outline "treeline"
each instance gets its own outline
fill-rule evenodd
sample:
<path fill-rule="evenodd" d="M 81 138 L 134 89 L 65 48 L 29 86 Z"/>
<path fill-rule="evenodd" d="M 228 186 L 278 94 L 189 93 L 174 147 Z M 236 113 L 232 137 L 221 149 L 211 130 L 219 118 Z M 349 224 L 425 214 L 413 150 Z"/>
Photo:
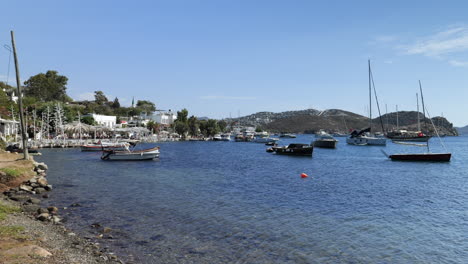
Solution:
<path fill-rule="evenodd" d="M 94 96 L 94 101 L 89 101 L 75 102 L 66 94 L 68 80 L 67 76 L 59 75 L 57 71 L 50 70 L 45 73 L 40 73 L 29 78 L 22 87 L 23 93 L 23 103 L 25 111 L 30 119 L 33 114 L 39 116 L 49 109 L 49 112 L 58 103 L 62 104 L 66 121 L 71 122 L 77 120 L 79 113 L 82 115 L 92 113 L 107 115 L 114 115 L 118 117 L 123 117 L 140 115 L 143 112 L 150 114 L 156 110 L 155 103 L 145 100 L 138 100 L 133 107 L 122 107 L 117 97 L 110 101 L 102 91 L 95 91 Z M 11 96 L 16 94 L 16 88 L 0 81 L 0 114 L 2 118 L 12 118 L 18 111 L 18 106 L 11 100 Z M 84 122 L 92 122 L 92 120 L 84 118 Z"/>
<path fill-rule="evenodd" d="M 220 132 L 225 132 L 227 125 L 226 121 L 220 120 L 220 121 L 213 119 L 204 120 L 200 120 L 196 117 L 192 115 L 193 116 L 188 117 L 188 109 L 183 109 L 177 112 L 177 118 L 173 125 L 174 131 L 184 138 L 188 136 L 195 137 L 211 137 Z"/>

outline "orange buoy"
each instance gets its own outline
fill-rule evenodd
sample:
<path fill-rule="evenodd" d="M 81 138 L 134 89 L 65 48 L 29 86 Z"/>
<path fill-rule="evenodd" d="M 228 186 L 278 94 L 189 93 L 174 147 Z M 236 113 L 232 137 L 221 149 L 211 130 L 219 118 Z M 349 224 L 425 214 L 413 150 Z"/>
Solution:
<path fill-rule="evenodd" d="M 300 177 L 301 175 L 301 178 L 306 178 L 309 176 L 305 173 L 301 173 Z"/>

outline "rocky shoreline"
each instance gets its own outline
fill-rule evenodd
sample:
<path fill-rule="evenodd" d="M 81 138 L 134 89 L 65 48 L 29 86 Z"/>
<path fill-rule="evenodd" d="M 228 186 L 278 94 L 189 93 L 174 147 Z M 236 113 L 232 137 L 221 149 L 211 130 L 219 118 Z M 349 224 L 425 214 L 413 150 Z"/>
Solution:
<path fill-rule="evenodd" d="M 0 227 L 20 230 L 15 235 L 3 236 L 0 229 L 0 263 L 8 264 L 13 263 L 126 263 L 96 241 L 105 236 L 111 236 L 112 229 L 95 224 L 91 226 L 97 231 L 96 237 L 81 237 L 63 225 L 63 220 L 60 214 L 60 209 L 54 206 L 41 207 L 42 199 L 47 199 L 53 188 L 47 181 L 46 175 L 48 168 L 46 164 L 32 161 L 34 176 L 15 187 L 4 191 L 0 198 L 0 206 L 5 206 L 9 208 L 21 208 L 16 212 L 8 214 L 4 220 L 0 219 Z M 4 171 L 0 169 L 0 177 L 4 179 L 9 177 Z M 19 155 L 3 153 L 15 156 L 18 162 Z M 6 161 L 14 165 L 16 161 Z"/>

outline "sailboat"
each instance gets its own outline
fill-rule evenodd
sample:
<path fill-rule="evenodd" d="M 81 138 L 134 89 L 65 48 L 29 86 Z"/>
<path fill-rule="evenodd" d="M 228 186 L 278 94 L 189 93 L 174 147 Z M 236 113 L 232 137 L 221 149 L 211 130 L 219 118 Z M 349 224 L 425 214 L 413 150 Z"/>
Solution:
<path fill-rule="evenodd" d="M 419 97 L 417 93 L 416 92 L 417 106 L 417 131 L 410 131 L 402 129 L 398 129 L 387 133 L 387 137 L 392 140 L 392 142 L 396 143 L 403 142 L 409 142 L 407 141 L 414 142 L 426 142 L 432 137 L 425 134 L 421 131 L 420 119 L 419 104 Z"/>
<path fill-rule="evenodd" d="M 451 153 L 448 152 L 444 153 L 431 153 L 429 146 L 429 141 L 426 142 L 427 149 L 427 153 L 417 153 L 397 154 L 387 155 L 382 149 L 382 151 L 386 156 L 392 160 L 401 161 L 420 161 L 443 162 L 449 162 L 451 158 Z M 419 82 L 424 117 L 426 110 L 424 105 L 424 101 L 421 83 L 419 80 Z M 431 118 L 430 120 L 435 132 L 441 143 L 444 148 L 445 147 L 440 137 L 436 127 Z M 429 114 L 427 111 L 429 118 L 430 118 Z"/>
<path fill-rule="evenodd" d="M 369 77 L 369 128 L 359 131 L 353 131 L 348 139 L 346 140 L 347 144 L 355 145 L 386 146 L 386 138 L 382 137 L 378 137 L 372 136 L 371 132 L 372 124 L 372 93 L 373 81 L 371 69 L 370 60 L 368 61 Z M 383 128 L 383 122 L 382 125 L 382 131 L 384 131 Z M 375 93 L 375 85 L 374 87 L 374 95 Z M 377 104 L 378 106 L 378 101 Z"/>

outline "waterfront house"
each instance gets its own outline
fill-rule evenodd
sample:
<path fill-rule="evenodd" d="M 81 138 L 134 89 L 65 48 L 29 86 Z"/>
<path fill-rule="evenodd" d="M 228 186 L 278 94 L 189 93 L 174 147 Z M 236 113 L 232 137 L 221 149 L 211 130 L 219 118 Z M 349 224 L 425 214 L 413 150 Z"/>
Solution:
<path fill-rule="evenodd" d="M 111 116 L 96 114 L 92 113 L 84 116 L 89 116 L 93 117 L 93 118 L 97 124 L 108 128 L 112 128 L 116 126 L 117 117 L 115 116 Z"/>
<path fill-rule="evenodd" d="M 18 121 L 8 120 L 0 118 L 0 136 L 1 138 L 5 138 L 8 136 L 15 135 L 19 130 L 19 123 Z"/>

